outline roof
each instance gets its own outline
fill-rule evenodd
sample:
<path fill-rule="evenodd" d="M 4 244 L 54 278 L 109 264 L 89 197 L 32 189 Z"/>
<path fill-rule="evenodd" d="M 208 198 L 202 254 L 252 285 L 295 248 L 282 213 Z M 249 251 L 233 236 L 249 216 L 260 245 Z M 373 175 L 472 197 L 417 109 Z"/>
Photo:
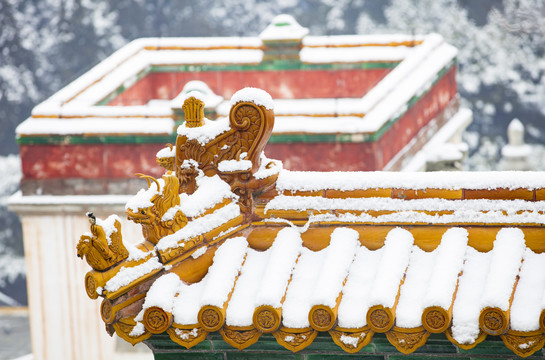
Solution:
<path fill-rule="evenodd" d="M 289 133 L 332 134 L 347 132 L 373 134 L 407 107 L 410 100 L 423 94 L 448 70 L 454 66 L 457 51 L 437 34 L 412 36 L 406 35 L 373 35 L 311 36 L 292 19 L 292 28 L 272 24 L 258 37 L 174 38 L 145 38 L 136 40 L 122 48 L 63 89 L 34 108 L 31 116 L 17 128 L 17 134 L 24 143 L 39 135 L 130 134 L 170 135 L 174 128 L 172 110 L 179 105 L 170 103 L 190 80 L 202 80 L 227 100 L 240 88 L 248 86 L 266 87 L 275 99 L 278 119 L 273 134 Z M 270 62 L 266 58 L 269 47 L 282 45 L 286 40 L 279 29 L 293 35 L 300 44 L 295 61 L 280 59 Z M 224 101 L 217 106 L 218 115 L 227 115 L 228 101 Z M 225 73 L 224 78 L 218 83 L 218 73 Z M 323 86 L 315 86 L 317 80 Z"/>
<path fill-rule="evenodd" d="M 77 253 L 94 268 L 85 276 L 86 291 L 91 298 L 104 297 L 100 311 L 109 331 L 134 344 L 166 331 L 172 340 L 188 349 L 206 338 L 207 334 L 218 331 L 227 342 L 240 350 L 252 345 L 265 333 L 272 333 L 281 346 L 296 352 L 310 345 L 319 332 L 328 332 L 341 350 L 354 353 L 370 342 L 374 333 L 385 333 L 388 340 L 402 353 L 411 353 L 424 344 L 431 333 L 443 333 L 461 349 L 473 348 L 489 335 L 500 335 L 508 348 L 520 356 L 528 356 L 543 347 L 545 340 L 545 177 L 543 173 L 485 173 L 449 172 L 427 173 L 359 172 L 299 172 L 283 170 L 281 161 L 267 159 L 262 153 L 275 121 L 270 95 L 259 89 L 245 89 L 233 96 L 229 119 L 213 123 L 203 118 L 203 102 L 190 94 L 184 104 L 187 122 L 178 129 L 177 143 L 159 152 L 156 160 L 167 170 L 159 180 L 145 175 L 149 185 L 126 203 L 127 218 L 141 224 L 145 240 L 136 247 L 123 240 L 120 221 L 115 215 L 101 221 L 90 214 L 91 232 L 81 236 Z"/>

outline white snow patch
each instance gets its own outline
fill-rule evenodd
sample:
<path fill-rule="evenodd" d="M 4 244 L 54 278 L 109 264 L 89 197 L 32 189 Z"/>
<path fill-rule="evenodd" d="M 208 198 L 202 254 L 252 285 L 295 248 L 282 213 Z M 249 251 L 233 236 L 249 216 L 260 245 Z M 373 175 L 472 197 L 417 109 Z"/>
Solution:
<path fill-rule="evenodd" d="M 515 283 L 526 247 L 524 237 L 524 233 L 519 228 L 502 228 L 498 233 L 494 242 L 490 267 L 486 283 L 481 300 L 481 309 L 487 307 L 496 307 L 504 311 L 508 311 L 510 304 L 510 300 Z"/>
<path fill-rule="evenodd" d="M 231 129 L 228 118 L 222 118 L 215 120 L 209 120 L 205 118 L 204 121 L 204 125 L 199 127 L 187 127 L 185 123 L 179 126 L 177 130 L 177 134 L 185 137 L 189 140 L 196 140 L 203 146 L 213 139 Z"/>
<path fill-rule="evenodd" d="M 492 255 L 492 251 L 485 253 L 479 252 L 471 247 L 467 247 L 466 259 L 462 269 L 463 272 L 459 279 L 459 283 L 456 297 L 453 304 L 452 331 L 453 337 L 458 343 L 465 344 L 473 344 L 476 340 L 480 333 L 479 319 L 481 308 L 480 302 L 486 282 L 487 275 L 489 271 Z"/>
<path fill-rule="evenodd" d="M 163 251 L 175 247 L 185 245 L 179 243 L 205 233 L 213 230 L 225 223 L 235 218 L 240 215 L 240 207 L 236 204 L 232 203 L 218 209 L 211 214 L 205 215 L 191 221 L 184 227 L 173 234 L 165 236 L 157 243 L 156 248 Z"/>
<path fill-rule="evenodd" d="M 537 254 L 530 249 L 526 249 L 523 262 L 520 270 L 519 279 L 511 306 L 510 311 L 510 329 L 517 331 L 533 331 L 539 329 L 539 317 L 542 310 L 542 297 L 545 291 L 545 253 Z"/>
<path fill-rule="evenodd" d="M 434 306 L 438 306 L 442 308 L 446 311 L 451 307 L 453 295 L 458 281 L 458 276 L 462 269 L 467 248 L 468 238 L 468 234 L 467 230 L 460 228 L 450 228 L 443 234 L 440 245 L 433 253 L 437 253 L 434 264 L 425 294 L 423 298 L 423 308 Z"/>
<path fill-rule="evenodd" d="M 236 237 L 225 240 L 224 244 L 217 250 L 214 256 L 213 262 L 208 271 L 207 278 L 200 301 L 200 306 L 211 305 L 222 308 L 227 299 L 229 294 L 233 288 L 236 278 L 238 275 L 247 252 L 248 243 L 244 237 Z"/>
<path fill-rule="evenodd" d="M 274 109 L 274 103 L 271 96 L 265 91 L 261 89 L 250 87 L 246 87 L 236 92 L 232 97 L 230 101 L 230 105 L 233 106 L 240 102 L 251 102 L 259 106 L 263 106 L 267 109 L 272 110 Z"/>
<path fill-rule="evenodd" d="M 104 287 L 105 290 L 109 292 L 114 292 L 136 280 L 141 278 L 154 270 L 161 269 L 162 265 L 156 257 L 154 257 L 139 265 L 132 267 L 122 267 L 118 273 L 108 281 Z"/>
<path fill-rule="evenodd" d="M 293 271 L 292 277 L 287 290 L 285 300 L 282 307 L 282 320 L 283 326 L 293 328 L 305 328 L 310 326 L 308 319 L 308 315 L 311 308 L 311 296 L 317 284 L 319 274 L 326 256 L 327 248 L 317 252 L 308 249 L 303 247 L 298 261 Z"/>
<path fill-rule="evenodd" d="M 400 283 L 405 273 L 409 260 L 414 240 L 412 234 L 406 230 L 399 228 L 395 228 L 388 233 L 384 244 L 382 257 L 378 266 L 376 278 L 375 277 L 369 300 L 369 306 L 381 305 L 387 308 L 392 308 L 394 304 L 399 288 Z"/>
<path fill-rule="evenodd" d="M 383 248 L 375 250 L 370 250 L 363 246 L 357 249 L 356 256 L 350 268 L 346 283 L 342 291 L 343 295 L 338 310 L 338 323 L 340 327 L 347 328 L 360 328 L 366 326 L 366 315 L 369 308 L 368 301 L 371 294 L 371 290 L 383 252 Z"/>
<path fill-rule="evenodd" d="M 347 277 L 350 266 L 354 259 L 355 254 L 359 245 L 359 233 L 353 229 L 345 228 L 336 228 L 331 235 L 331 240 L 322 266 L 318 277 L 316 286 L 311 297 L 311 306 L 318 305 L 325 305 L 332 309 L 336 306 L 336 300 L 342 289 L 344 281 Z"/>
<path fill-rule="evenodd" d="M 296 262 L 302 250 L 302 241 L 300 233 L 296 229 L 290 228 L 285 228 L 279 231 L 271 248 L 267 250 L 270 254 L 262 278 L 256 297 L 255 306 L 268 305 L 279 309 L 282 305 L 281 301 L 285 293 Z"/>

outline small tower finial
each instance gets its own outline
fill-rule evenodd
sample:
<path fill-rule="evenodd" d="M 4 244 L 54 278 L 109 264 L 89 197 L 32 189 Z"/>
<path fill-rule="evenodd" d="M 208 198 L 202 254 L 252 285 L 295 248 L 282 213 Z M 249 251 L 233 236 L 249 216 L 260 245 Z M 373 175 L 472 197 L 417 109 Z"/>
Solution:
<path fill-rule="evenodd" d="M 182 107 L 186 123 L 186 127 L 199 127 L 204 125 L 204 102 L 200 98 L 199 93 L 195 94 L 197 92 L 190 92 Z"/>

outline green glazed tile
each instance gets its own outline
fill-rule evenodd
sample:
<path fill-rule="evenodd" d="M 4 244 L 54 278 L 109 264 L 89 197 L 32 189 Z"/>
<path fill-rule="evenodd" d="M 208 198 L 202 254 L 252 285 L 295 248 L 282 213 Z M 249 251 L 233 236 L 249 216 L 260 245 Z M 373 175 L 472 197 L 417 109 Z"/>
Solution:
<path fill-rule="evenodd" d="M 213 352 L 215 353 L 207 352 L 185 352 L 181 353 L 178 352 L 174 353 L 167 353 L 155 354 L 154 359 L 157 360 L 178 360 L 182 359 L 187 360 L 224 360 L 224 354 L 220 352 Z"/>
<path fill-rule="evenodd" d="M 333 360 L 337 359 L 356 360 L 360 359 L 363 360 L 383 360 L 386 358 L 383 356 L 372 355 L 360 354 L 350 354 L 343 352 L 342 353 L 332 354 L 305 354 L 305 360 Z"/>
<path fill-rule="evenodd" d="M 252 352 L 227 352 L 227 360 L 250 360 L 254 359 L 265 360 L 302 360 L 304 355 L 289 353 L 291 354 L 274 353 Z"/>

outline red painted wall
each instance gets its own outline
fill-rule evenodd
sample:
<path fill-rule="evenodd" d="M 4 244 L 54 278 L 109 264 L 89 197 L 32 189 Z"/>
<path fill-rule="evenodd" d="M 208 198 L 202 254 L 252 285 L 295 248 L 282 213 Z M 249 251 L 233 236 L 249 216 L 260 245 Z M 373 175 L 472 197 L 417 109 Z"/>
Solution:
<path fill-rule="evenodd" d="M 295 70 L 273 71 L 235 71 L 185 72 L 160 72 L 148 74 L 131 87 L 124 91 L 107 105 L 144 105 L 151 99 L 172 99 L 180 93 L 187 82 L 193 80 L 200 80 L 204 82 L 216 93 L 228 100 L 237 91 L 245 87 L 256 87 L 264 89 L 274 98 L 328 98 L 351 97 L 362 97 L 384 77 L 392 69 L 362 69 L 358 70 Z"/>
<path fill-rule="evenodd" d="M 377 142 L 365 143 L 269 143 L 265 149 L 266 155 L 270 158 L 283 160 L 285 168 L 294 170 L 317 171 L 346 170 L 346 171 L 359 170 L 365 171 L 383 169 L 393 157 L 407 145 L 420 129 L 445 109 L 451 100 L 457 93 L 457 87 L 455 79 L 456 70 L 454 66 L 435 84 L 433 88 L 415 103 Z"/>
<path fill-rule="evenodd" d="M 139 144 L 135 145 L 119 144 L 93 144 L 91 145 L 28 145 L 20 147 L 20 154 L 22 161 L 23 179 L 84 178 L 88 179 L 111 178 L 133 178 L 135 173 L 144 173 L 159 178 L 165 170 L 156 164 L 156 152 L 166 146 L 161 144 Z"/>
<path fill-rule="evenodd" d="M 285 168 L 295 170 L 317 170 L 321 171 L 340 170 L 381 170 L 418 132 L 422 127 L 444 110 L 456 93 L 455 68 L 453 67 L 388 130 L 378 141 L 365 143 L 269 143 L 265 150 L 268 157 L 283 160 Z M 24 179 L 79 178 L 134 178 L 134 173 L 141 172 L 157 177 L 162 175 L 163 169 L 154 163 L 156 152 L 165 146 L 161 144 L 102 144 L 93 145 L 25 145 L 20 147 Z"/>

